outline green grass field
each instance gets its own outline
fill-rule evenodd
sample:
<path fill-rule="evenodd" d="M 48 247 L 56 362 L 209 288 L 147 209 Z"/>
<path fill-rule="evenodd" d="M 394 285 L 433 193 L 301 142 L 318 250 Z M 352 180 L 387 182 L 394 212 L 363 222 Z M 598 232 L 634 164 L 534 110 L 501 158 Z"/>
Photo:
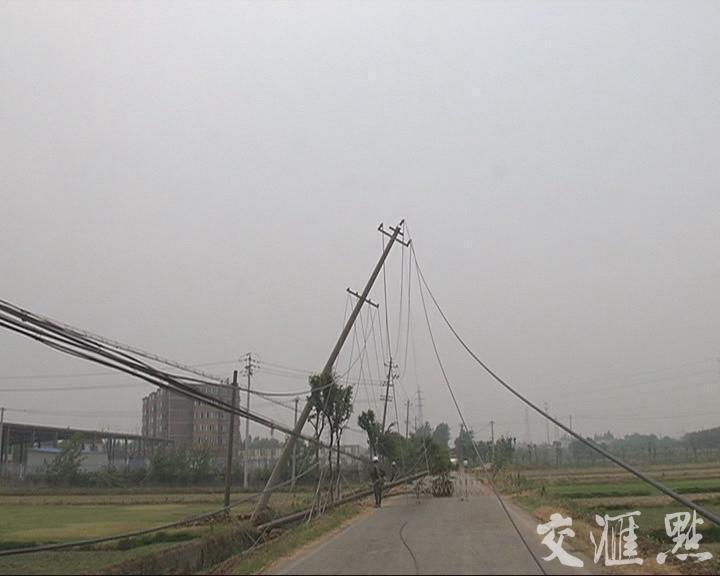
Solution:
<path fill-rule="evenodd" d="M 624 482 L 613 482 L 603 483 L 599 482 L 587 483 L 555 484 L 547 486 L 547 492 L 558 497 L 569 498 L 597 498 L 623 496 L 648 496 L 661 494 L 658 490 L 644 482 L 628 480 Z M 697 494 L 720 493 L 720 478 L 703 478 L 699 479 L 670 480 L 666 482 L 669 487 L 681 494 Z"/>
<path fill-rule="evenodd" d="M 579 548 L 592 556 L 593 549 L 586 530 L 601 531 L 595 522 L 595 515 L 617 515 L 626 512 L 640 511 L 637 521 L 641 555 L 645 560 L 643 571 L 647 573 L 662 573 L 654 560 L 658 552 L 669 550 L 674 545 L 665 532 L 665 514 L 689 511 L 686 507 L 619 469 L 586 469 L 525 470 L 512 472 L 521 476 L 522 481 L 507 489 L 515 501 L 535 514 L 539 520 L 547 521 L 550 513 L 554 510 L 572 517 L 584 530 L 576 529 Z M 676 465 L 660 467 L 650 471 L 652 476 L 664 482 L 677 492 L 687 495 L 716 514 L 720 514 L 720 467 L 705 466 L 697 467 Z M 676 562 L 663 566 L 677 573 L 696 574 L 715 574 L 720 572 L 720 528 L 706 520 L 697 530 L 703 535 L 699 550 L 713 553 L 714 559 L 699 564 Z"/>
<path fill-rule="evenodd" d="M 134 494 L 130 491 L 108 491 L 88 494 L 62 493 L 34 495 L 0 494 L 0 550 L 89 539 L 144 530 L 222 508 L 222 494 L 212 493 Z M 70 574 L 96 571 L 134 557 L 177 545 L 177 542 L 136 541 L 131 549 L 118 549 L 118 542 L 98 545 L 92 550 L 72 550 L 38 553 L 0 558 L 0 574 Z M 280 493 L 273 496 L 272 505 L 278 514 L 282 514 L 305 508 L 312 497 L 309 493 L 300 492 L 294 495 Z M 182 540 L 201 536 L 210 528 L 204 525 L 166 530 L 163 539 L 171 540 L 179 535 Z M 234 515 L 242 516 L 251 513 L 255 500 L 249 500 L 232 509 Z M 232 497 L 233 503 L 245 500 L 254 495 L 237 494 Z"/>
<path fill-rule="evenodd" d="M 172 543 L 161 543 L 130 550 L 120 550 L 84 551 L 72 550 L 61 552 L 49 552 L 33 554 L 29 556 L 24 555 L 4 558 L 0 558 L 0 574 L 36 575 L 41 574 L 74 574 L 93 573 L 102 569 L 135 557 L 163 550 L 176 545 Z"/>
<path fill-rule="evenodd" d="M 206 504 L 163 504 L 157 505 L 101 506 L 2 506 L 3 520 L 0 524 L 0 541 L 6 549 L 6 542 L 34 542 L 38 544 L 62 542 L 105 536 L 150 528 L 166 523 L 177 521 L 189 516 L 216 509 Z"/>

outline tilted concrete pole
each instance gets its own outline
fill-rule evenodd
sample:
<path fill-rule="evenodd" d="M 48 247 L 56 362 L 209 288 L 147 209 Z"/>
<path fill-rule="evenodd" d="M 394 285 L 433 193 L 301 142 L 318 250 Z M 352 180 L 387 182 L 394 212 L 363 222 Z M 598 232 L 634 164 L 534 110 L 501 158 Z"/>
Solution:
<path fill-rule="evenodd" d="M 393 229 L 393 233 L 368 281 L 347 322 L 321 373 L 321 376 L 330 374 L 340 352 L 364 304 L 368 297 L 374 283 L 381 270 L 384 263 L 404 224 L 404 219 Z M 267 508 L 273 489 L 279 482 L 282 472 L 287 465 L 297 440 L 297 436 L 301 434 L 304 426 L 312 410 L 312 403 L 308 400 L 299 416 L 292 435 L 288 439 L 284 449 L 270 476 L 253 513 L 254 520 L 259 512 Z"/>

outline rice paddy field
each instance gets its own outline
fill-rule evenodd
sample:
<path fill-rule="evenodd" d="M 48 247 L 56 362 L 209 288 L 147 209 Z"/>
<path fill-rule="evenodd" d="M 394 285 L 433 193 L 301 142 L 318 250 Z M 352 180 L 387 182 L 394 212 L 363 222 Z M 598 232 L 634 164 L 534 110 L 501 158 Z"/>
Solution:
<path fill-rule="evenodd" d="M 717 574 L 720 570 L 720 528 L 707 520 L 695 528 L 702 536 L 698 549 L 690 552 L 711 552 L 714 558 L 703 562 L 694 562 L 691 558 L 681 562 L 670 555 L 662 566 L 656 562 L 656 554 L 673 549 L 674 541 L 666 534 L 665 519 L 667 514 L 692 511 L 627 473 L 617 468 L 558 469 L 530 469 L 506 471 L 503 476 L 504 488 L 514 501 L 534 513 L 539 521 L 546 522 L 554 511 L 573 518 L 573 525 L 576 535 L 572 541 L 574 546 L 594 559 L 595 548 L 590 539 L 591 530 L 598 542 L 601 530 L 594 517 L 607 515 L 613 516 L 637 511 L 639 555 L 644 560 L 643 565 L 632 569 L 613 567 L 611 573 L 635 572 L 666 574 Z M 651 466 L 642 469 L 653 477 L 712 512 L 720 515 L 720 465 L 685 465 Z M 597 565 L 604 565 L 604 558 L 600 557 Z"/>

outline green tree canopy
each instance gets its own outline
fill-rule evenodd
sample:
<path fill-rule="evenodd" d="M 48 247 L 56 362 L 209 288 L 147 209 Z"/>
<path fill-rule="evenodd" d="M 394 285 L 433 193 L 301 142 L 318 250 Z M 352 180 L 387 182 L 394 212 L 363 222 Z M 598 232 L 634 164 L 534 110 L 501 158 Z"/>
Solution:
<path fill-rule="evenodd" d="M 434 430 L 432 434 L 432 439 L 441 447 L 448 448 L 450 440 L 450 428 L 447 423 L 444 422 L 437 425 Z"/>

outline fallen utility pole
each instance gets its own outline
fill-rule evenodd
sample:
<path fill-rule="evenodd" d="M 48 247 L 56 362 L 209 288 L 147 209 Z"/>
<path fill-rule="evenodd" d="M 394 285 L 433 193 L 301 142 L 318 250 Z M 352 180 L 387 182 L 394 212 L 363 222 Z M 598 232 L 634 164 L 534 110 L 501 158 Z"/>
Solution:
<path fill-rule="evenodd" d="M 341 350 L 372 288 L 395 241 L 408 245 L 397 237 L 403 234 L 402 229 L 404 219 L 396 227 L 391 229 L 393 234 L 386 232 L 381 224 L 378 230 L 384 234 L 390 236 L 390 240 L 386 245 L 381 256 L 352 312 L 325 365 L 320 375 L 321 377 L 330 375 Z M 301 432 L 312 410 L 312 403 L 308 400 L 299 417 L 294 429 L 294 434 L 289 437 L 282 453 L 273 470 L 259 499 L 253 514 L 253 520 L 257 519 L 259 513 L 267 508 L 272 493 L 287 465 L 296 443 L 297 437 Z"/>
<path fill-rule="evenodd" d="M 268 530 L 297 522 L 308 518 L 313 509 L 308 509 L 275 519 L 257 526 L 257 530 L 263 532 Z M 326 509 L 332 509 L 347 503 L 364 498 L 373 494 L 373 488 L 355 492 L 338 500 L 333 503 L 330 503 Z M 423 471 L 385 484 L 383 489 L 388 490 L 400 485 L 410 483 L 428 475 L 428 471 Z"/>

